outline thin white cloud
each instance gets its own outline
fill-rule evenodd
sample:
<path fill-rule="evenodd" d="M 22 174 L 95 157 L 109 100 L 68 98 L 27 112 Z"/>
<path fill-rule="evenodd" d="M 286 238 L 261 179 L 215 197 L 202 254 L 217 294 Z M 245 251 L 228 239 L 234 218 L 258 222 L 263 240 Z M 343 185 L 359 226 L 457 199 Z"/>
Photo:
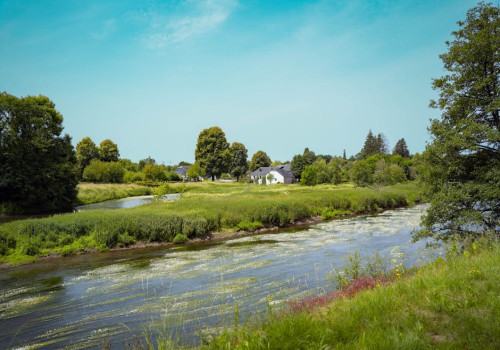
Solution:
<path fill-rule="evenodd" d="M 91 35 L 94 39 L 101 40 L 108 38 L 116 29 L 115 21 L 114 19 L 110 19 L 105 21 L 104 21 L 100 30 L 92 32 Z"/>
<path fill-rule="evenodd" d="M 141 35 L 141 40 L 146 47 L 153 49 L 161 49 L 199 35 L 203 34 L 212 30 L 224 23 L 237 6 L 237 0 L 188 0 L 167 8 L 160 8 L 153 6 L 146 11 L 135 13 L 131 16 L 134 20 L 145 25 L 146 27 L 145 33 Z"/>

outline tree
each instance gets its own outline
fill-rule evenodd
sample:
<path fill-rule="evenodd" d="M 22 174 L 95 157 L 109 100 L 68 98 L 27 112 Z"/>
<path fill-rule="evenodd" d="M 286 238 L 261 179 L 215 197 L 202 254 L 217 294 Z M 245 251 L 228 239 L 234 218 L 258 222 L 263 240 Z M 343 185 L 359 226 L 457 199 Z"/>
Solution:
<path fill-rule="evenodd" d="M 247 162 L 248 155 L 248 151 L 242 143 L 235 142 L 231 145 L 230 149 L 232 160 L 230 170 L 231 174 L 237 178 L 237 182 L 241 176 L 245 175 L 248 170 L 248 160 Z"/>
<path fill-rule="evenodd" d="M 314 186 L 316 185 L 318 180 L 317 177 L 318 169 L 313 165 L 309 165 L 307 166 L 306 166 L 303 172 L 300 180 L 300 184 L 303 185 L 310 186 Z"/>
<path fill-rule="evenodd" d="M 155 159 L 151 158 L 153 157 L 148 156 L 147 158 L 140 160 L 138 164 L 139 166 L 139 170 L 143 171 L 142 170 L 146 164 L 155 165 L 157 164 Z"/>
<path fill-rule="evenodd" d="M 421 170 L 420 176 L 426 196 L 430 202 L 430 207 L 423 219 L 424 228 L 417 237 L 430 236 L 447 241 L 453 237 L 472 238 L 487 232 L 494 232 L 499 236 L 500 208 L 500 81 L 500 7 L 481 3 L 468 11 L 465 21 L 458 21 L 459 30 L 452 32 L 454 39 L 446 43 L 449 51 L 440 56 L 448 73 L 442 77 L 433 81 L 433 88 L 439 91 L 439 99 L 431 102 L 430 107 L 442 109 L 441 118 L 432 121 L 430 129 L 433 141 L 427 147 L 422 157 L 425 163 Z"/>
<path fill-rule="evenodd" d="M 76 157 L 80 170 L 80 174 L 83 174 L 83 170 L 90 164 L 91 160 L 98 158 L 99 154 L 98 149 L 94 142 L 92 141 L 90 137 L 84 137 L 76 146 Z"/>
<path fill-rule="evenodd" d="M 252 157 L 249 167 L 251 171 L 255 171 L 256 170 L 260 167 L 269 167 L 271 164 L 271 160 L 267 154 L 263 151 L 259 150 L 259 151 L 255 153 Z"/>
<path fill-rule="evenodd" d="M 167 180 L 167 175 L 163 166 L 161 165 L 155 165 L 147 164 L 143 167 L 142 172 L 145 180 L 154 181 L 163 181 Z"/>
<path fill-rule="evenodd" d="M 229 150 L 229 144 L 226 140 L 224 132 L 218 127 L 211 127 L 202 131 L 199 135 L 195 152 L 195 161 L 199 163 L 206 173 L 213 180 L 224 172 L 228 172 L 231 164 L 231 154 Z"/>
<path fill-rule="evenodd" d="M 309 148 L 305 148 L 303 154 L 301 155 L 295 155 L 292 160 L 291 165 L 291 169 L 294 173 L 296 177 L 300 179 L 304 170 L 306 166 L 311 165 L 315 162 L 316 158 L 317 158 L 314 152 L 310 151 Z"/>
<path fill-rule="evenodd" d="M 366 137 L 364 145 L 358 156 L 359 159 L 364 159 L 372 155 L 377 154 L 384 154 L 388 153 L 387 141 L 384 135 L 380 133 L 375 137 L 370 129 Z"/>
<path fill-rule="evenodd" d="M 105 139 L 100 143 L 99 152 L 99 159 L 104 162 L 117 162 L 119 159 L 120 154 L 119 153 L 117 145 L 109 139 Z"/>
<path fill-rule="evenodd" d="M 124 179 L 125 170 L 119 162 L 104 162 L 97 159 L 93 159 L 88 166 L 84 169 L 82 178 L 87 182 L 106 183 L 122 183 Z"/>
<path fill-rule="evenodd" d="M 189 168 L 188 172 L 187 170 L 187 177 L 190 179 L 194 180 L 198 180 L 206 175 L 204 171 L 201 167 L 198 162 L 195 162 L 195 164 Z"/>
<path fill-rule="evenodd" d="M 405 158 L 409 158 L 410 156 L 409 150 L 408 150 L 406 142 L 404 138 L 401 138 L 396 144 L 393 150 L 393 155 L 399 155 Z"/>
<path fill-rule="evenodd" d="M 55 104 L 47 97 L 41 95 L 18 98 L 3 92 L 0 96 L 0 212 L 20 213 L 25 212 L 49 212 L 67 210 L 71 209 L 77 194 L 78 170 L 75 152 L 68 135 L 61 136 L 63 117 L 55 108 Z"/>

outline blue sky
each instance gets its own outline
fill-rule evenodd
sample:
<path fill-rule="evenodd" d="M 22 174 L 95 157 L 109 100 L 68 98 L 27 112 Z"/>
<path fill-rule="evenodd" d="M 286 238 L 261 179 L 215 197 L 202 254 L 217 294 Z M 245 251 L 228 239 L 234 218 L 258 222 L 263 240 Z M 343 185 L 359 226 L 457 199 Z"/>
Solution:
<path fill-rule="evenodd" d="M 174 164 L 182 160 L 193 161 L 197 136 L 202 129 L 216 125 L 222 128 L 229 142 L 242 142 L 249 149 L 249 157 L 258 150 L 264 150 L 274 160 L 288 160 L 308 146 L 315 153 L 341 155 L 344 148 L 348 156 L 358 153 L 369 130 L 385 133 L 391 148 L 403 136 L 412 153 L 421 152 L 429 138 L 427 130 L 429 119 L 438 116 L 439 112 L 428 108 L 429 100 L 437 95 L 431 88 L 431 80 L 444 74 L 439 54 L 446 52 L 445 42 L 465 14 L 477 2 L 464 0 L 352 1 L 206 0 L 202 1 L 95 1 L 91 0 L 39 1 L 0 0 L 0 90 L 18 96 L 43 94 L 51 98 L 64 117 L 65 132 L 71 134 L 74 144 L 87 135 L 97 143 L 108 137 L 117 143 L 122 157 L 137 161 L 148 156 L 166 164 Z"/>

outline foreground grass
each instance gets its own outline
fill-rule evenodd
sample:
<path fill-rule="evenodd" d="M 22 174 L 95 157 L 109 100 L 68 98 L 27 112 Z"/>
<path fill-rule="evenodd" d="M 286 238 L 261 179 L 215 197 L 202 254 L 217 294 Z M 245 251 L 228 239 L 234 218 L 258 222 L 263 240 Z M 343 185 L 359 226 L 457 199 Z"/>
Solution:
<path fill-rule="evenodd" d="M 312 311 L 293 312 L 279 311 L 273 312 L 256 324 L 228 330 L 202 347 L 212 349 L 459 349 L 500 349 L 500 273 L 500 245 L 496 243 L 493 247 L 476 254 L 467 254 L 447 260 L 440 259 L 415 271 L 413 275 L 406 278 L 397 278 L 393 283 L 360 292 L 351 298 L 340 298 Z M 160 343 L 159 348 L 168 347 Z"/>
<path fill-rule="evenodd" d="M 151 193 L 151 188 L 134 184 L 104 184 L 82 183 L 77 186 L 78 193 L 75 205 L 91 204 L 113 199 L 119 199 L 133 196 L 150 195 Z"/>
<path fill-rule="evenodd" d="M 325 219 L 350 213 L 360 213 L 408 205 L 419 201 L 419 192 L 415 184 L 402 184 L 378 189 L 358 188 L 331 185 L 311 187 L 292 185 L 263 186 L 242 184 L 201 183 L 172 185 L 172 189 L 183 192 L 183 197 L 179 201 L 165 203 L 160 201 L 131 209 L 111 210 L 100 210 L 58 215 L 49 218 L 25 220 L 8 223 L 0 226 L 0 261 L 15 264 L 52 254 L 69 255 L 84 251 L 102 251 L 114 247 L 126 246 L 138 241 L 161 242 L 172 242 L 176 236 L 183 235 L 190 239 L 206 237 L 215 231 L 253 230 L 263 227 L 284 227 L 312 217 L 321 216 Z"/>

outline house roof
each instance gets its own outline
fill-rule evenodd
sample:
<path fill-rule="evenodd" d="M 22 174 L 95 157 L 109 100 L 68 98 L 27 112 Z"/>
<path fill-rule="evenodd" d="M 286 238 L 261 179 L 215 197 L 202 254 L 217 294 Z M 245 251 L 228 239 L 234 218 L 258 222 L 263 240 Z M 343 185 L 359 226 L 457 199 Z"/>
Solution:
<path fill-rule="evenodd" d="M 274 171 L 278 172 L 280 174 L 285 177 L 293 177 L 295 176 L 293 172 L 290 168 L 290 164 L 284 164 L 286 165 L 281 165 L 274 167 L 261 167 L 250 174 L 254 177 L 259 176 L 266 176 L 269 172 Z"/>
<path fill-rule="evenodd" d="M 175 172 L 178 174 L 186 176 L 187 174 L 187 172 L 190 168 L 190 166 L 181 166 L 177 167 L 174 171 Z"/>

